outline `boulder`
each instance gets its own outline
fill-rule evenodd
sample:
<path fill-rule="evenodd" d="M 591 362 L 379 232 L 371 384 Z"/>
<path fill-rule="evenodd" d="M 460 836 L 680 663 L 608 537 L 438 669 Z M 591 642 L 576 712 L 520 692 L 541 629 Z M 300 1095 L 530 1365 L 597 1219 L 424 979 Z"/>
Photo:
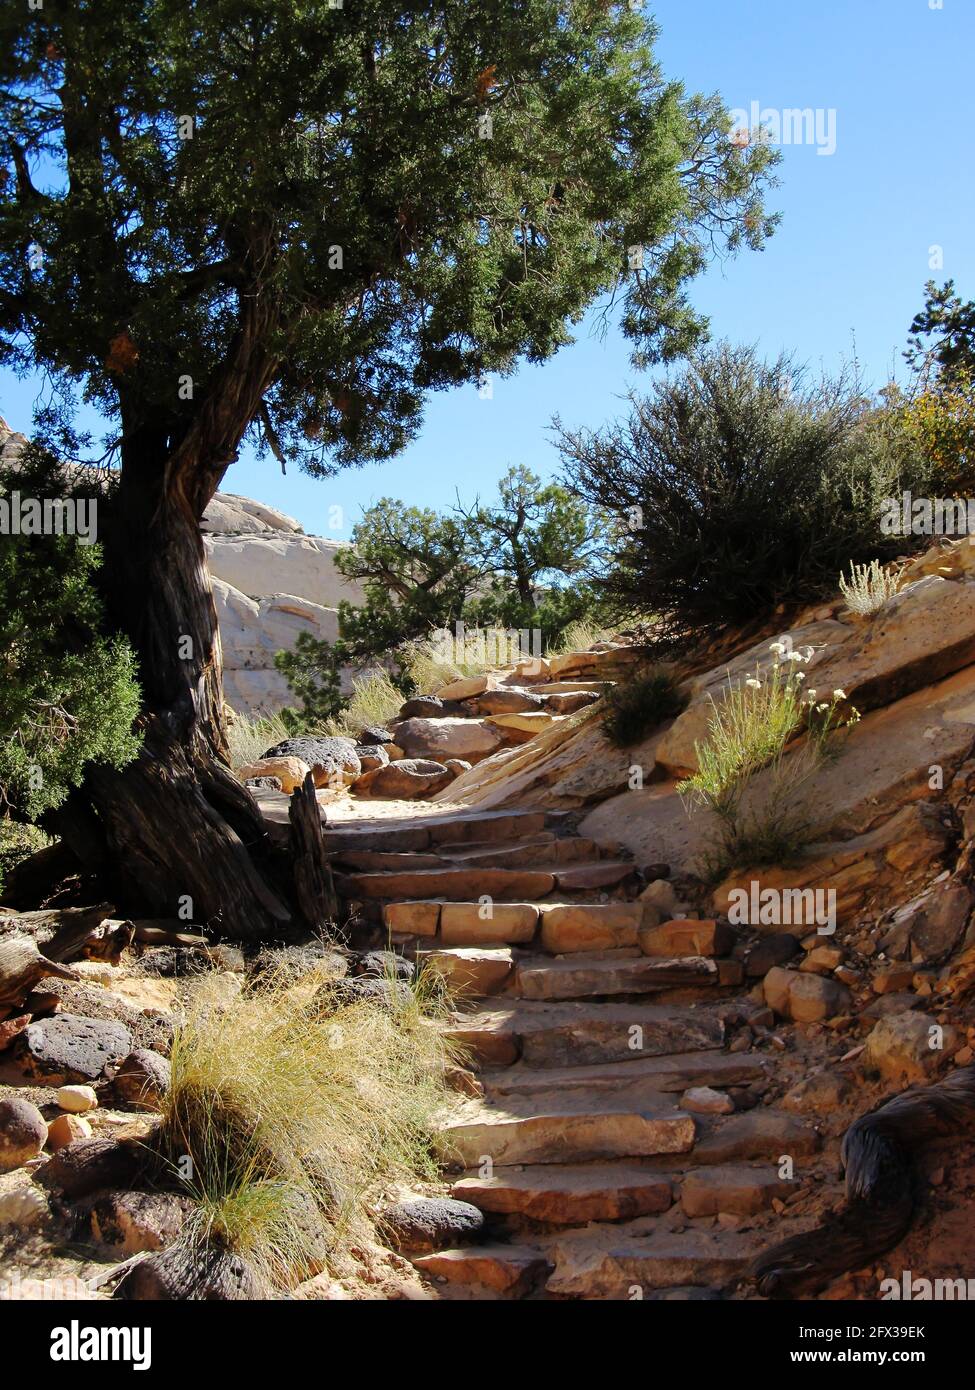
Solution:
<path fill-rule="evenodd" d="M 57 1151 L 39 1170 L 36 1180 L 46 1188 L 61 1192 L 69 1199 L 76 1199 L 107 1187 L 125 1187 L 136 1181 L 147 1162 L 148 1154 L 143 1141 L 94 1137 L 75 1142 Z"/>
<path fill-rule="evenodd" d="M 375 769 L 366 773 L 357 780 L 354 788 L 357 795 L 367 794 L 375 797 L 396 800 L 408 800 L 431 797 L 453 780 L 453 774 L 442 764 L 430 759 L 404 759 Z"/>
<path fill-rule="evenodd" d="M 117 1095 L 130 1104 L 147 1109 L 157 1109 L 170 1084 L 170 1064 L 167 1058 L 149 1049 L 139 1049 L 130 1053 L 121 1064 L 114 1078 L 114 1087 Z"/>
<path fill-rule="evenodd" d="M 270 1292 L 257 1273 L 242 1257 L 216 1245 L 203 1246 L 179 1242 L 167 1249 L 153 1252 L 131 1266 L 116 1288 L 115 1296 L 122 1299 L 144 1301 L 249 1301 L 268 1297 Z"/>
<path fill-rule="evenodd" d="M 238 768 L 237 775 L 240 780 L 247 781 L 254 779 L 276 778 L 280 785 L 280 789 L 289 795 L 297 787 L 301 786 L 307 773 L 310 769 L 308 763 L 297 757 L 266 757 Z"/>
<path fill-rule="evenodd" d="M 491 715 L 540 711 L 543 707 L 543 701 L 540 696 L 517 688 L 502 688 L 486 692 L 477 699 L 478 714 Z"/>
<path fill-rule="evenodd" d="M 801 948 L 799 938 L 789 933 L 776 933 L 762 939 L 748 954 L 745 964 L 745 973 L 750 978 L 764 978 L 774 967 L 783 965 L 798 954 Z"/>
<path fill-rule="evenodd" d="M 390 760 L 385 747 L 379 744 L 371 745 L 357 745 L 356 750 L 360 763 L 361 773 L 365 773 L 388 765 Z"/>
<path fill-rule="evenodd" d="M 484 996 L 497 993 L 507 982 L 514 968 L 514 962 L 510 949 L 506 947 L 460 947 L 456 948 L 424 951 L 422 958 L 425 965 L 443 976 L 452 990 L 462 996 Z"/>
<path fill-rule="evenodd" d="M 164 1192 L 112 1191 L 103 1194 L 95 1201 L 90 1214 L 91 1230 L 95 1241 L 123 1257 L 146 1251 L 160 1250 L 173 1243 L 179 1235 L 193 1204 L 188 1197 Z"/>
<path fill-rule="evenodd" d="M 426 719 L 442 717 L 444 713 L 444 702 L 435 696 L 429 695 L 413 697 L 407 700 L 401 707 L 399 713 L 399 720 L 408 720 L 414 718 L 421 718 Z"/>
<path fill-rule="evenodd" d="M 880 1019 L 869 1034 L 862 1057 L 863 1066 L 880 1074 L 885 1080 L 909 1084 L 925 1082 L 937 1074 L 960 1044 L 960 1035 L 954 1027 L 940 1024 L 930 1015 L 919 1012 L 902 1012 Z"/>
<path fill-rule="evenodd" d="M 132 1051 L 132 1037 L 128 1028 L 117 1020 L 89 1018 L 63 1012 L 33 1022 L 26 1028 L 17 1043 L 20 1063 L 28 1077 L 37 1084 L 60 1087 L 67 1083 L 95 1081 L 103 1077 L 115 1061 Z"/>
<path fill-rule="evenodd" d="M 478 1238 L 484 1227 L 484 1215 L 478 1208 L 467 1202 L 446 1198 L 418 1198 L 399 1202 L 384 1209 L 380 1215 L 381 1228 L 395 1250 L 425 1253 L 455 1246 Z"/>
<path fill-rule="evenodd" d="M 940 963 L 956 948 L 964 935 L 972 912 L 973 898 L 971 890 L 964 884 L 950 881 L 944 885 L 938 885 L 927 898 L 910 925 L 911 944 L 925 962 Z"/>
<path fill-rule="evenodd" d="M 658 926 L 642 925 L 638 932 L 638 944 L 645 955 L 662 957 L 701 956 L 713 957 L 727 954 L 734 944 L 735 936 L 731 929 L 713 919 L 688 919 L 667 920 Z"/>
<path fill-rule="evenodd" d="M 18 1096 L 0 1101 L 0 1174 L 13 1171 L 39 1155 L 47 1139 L 48 1127 L 39 1109 L 29 1101 Z"/>
<path fill-rule="evenodd" d="M 628 903 L 594 904 L 542 904 L 541 942 L 544 949 L 553 954 L 586 951 L 598 951 L 637 945 L 637 934 L 643 918 L 642 904 Z"/>
<path fill-rule="evenodd" d="M 448 683 L 436 692 L 436 697 L 441 701 L 458 701 L 468 699 L 480 695 L 487 690 L 489 681 L 486 673 L 468 677 L 462 677 Z"/>
<path fill-rule="evenodd" d="M 393 741 L 393 734 L 383 726 L 365 726 L 361 729 L 355 742 L 357 746 L 384 745 Z"/>
<path fill-rule="evenodd" d="M 313 736 L 305 735 L 287 739 L 267 750 L 262 756 L 262 760 L 282 757 L 299 759 L 305 762 L 312 771 L 316 787 L 325 787 L 337 783 L 346 784 L 355 780 L 360 774 L 361 769 L 355 745 L 351 739 L 340 736 Z"/>
<path fill-rule="evenodd" d="M 849 989 L 836 980 L 813 974 L 806 974 L 773 966 L 764 979 L 764 995 L 766 1003 L 778 1015 L 800 1023 L 820 1022 L 849 1011 L 852 1001 Z"/>
<path fill-rule="evenodd" d="M 546 709 L 557 714 L 568 715 L 588 706 L 597 701 L 601 696 L 595 691 L 577 691 L 575 692 L 557 693 L 547 696 L 545 702 Z"/>
<path fill-rule="evenodd" d="M 500 733 L 485 722 L 474 719 L 450 718 L 410 718 L 397 726 L 395 740 L 409 758 L 432 758 L 441 762 L 447 758 L 461 758 L 474 764 L 497 750 L 502 741 Z"/>

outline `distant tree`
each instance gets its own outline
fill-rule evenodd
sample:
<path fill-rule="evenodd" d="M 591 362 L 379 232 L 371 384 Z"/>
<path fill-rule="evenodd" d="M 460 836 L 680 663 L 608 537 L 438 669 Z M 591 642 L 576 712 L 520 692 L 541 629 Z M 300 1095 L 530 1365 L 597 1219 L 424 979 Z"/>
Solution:
<path fill-rule="evenodd" d="M 910 330 L 909 346 L 904 355 L 915 370 L 922 374 L 932 366 L 939 372 L 951 377 L 960 371 L 975 375 L 975 301 L 964 302 L 954 291 L 954 280 L 949 280 L 939 289 L 933 280 L 925 284 L 925 307 L 913 319 Z"/>
<path fill-rule="evenodd" d="M 721 100 L 690 95 L 663 77 L 654 56 L 655 25 L 617 0 L 433 0 L 429 3 L 235 0 L 141 0 L 114 6 L 87 0 L 46 0 L 42 8 L 5 5 L 0 21 L 0 361 L 50 377 L 66 407 L 40 420 L 48 444 L 87 457 L 91 443 L 74 434 L 70 404 L 78 391 L 110 420 L 109 454 L 121 477 L 104 525 L 106 624 L 131 639 L 143 689 L 143 752 L 123 773 L 86 779 L 87 820 L 77 800 L 60 828 L 81 849 L 99 837 L 98 862 L 114 873 L 116 901 L 151 915 L 171 915 L 190 899 L 196 919 L 243 938 L 277 932 L 300 914 L 287 867 L 271 852 L 256 802 L 229 772 L 213 600 L 198 523 L 245 437 L 317 474 L 394 455 L 418 432 L 426 393 L 550 358 L 597 297 L 617 293 L 623 330 L 649 359 L 685 352 L 704 326 L 687 304 L 686 285 L 716 250 L 761 245 L 772 225 L 761 204 L 773 152 L 734 144 Z"/>

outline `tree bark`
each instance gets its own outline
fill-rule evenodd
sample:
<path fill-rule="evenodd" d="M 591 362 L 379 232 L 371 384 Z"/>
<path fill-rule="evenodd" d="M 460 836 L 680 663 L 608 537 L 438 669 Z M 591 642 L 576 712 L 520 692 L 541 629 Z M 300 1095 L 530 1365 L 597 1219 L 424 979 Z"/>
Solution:
<path fill-rule="evenodd" d="M 107 869 L 120 905 L 132 915 L 178 918 L 238 939 L 266 939 L 300 923 L 284 885 L 255 800 L 229 769 L 224 727 L 219 635 L 198 514 L 224 469 L 213 468 L 209 489 L 198 489 L 199 465 L 174 471 L 166 436 L 135 436 L 124 449 L 120 483 L 107 508 L 103 579 L 110 626 L 127 634 L 137 654 L 144 709 L 137 726 L 144 742 L 137 759 L 122 771 L 94 765 L 85 779 L 85 796 L 95 810 L 105 849 L 99 868 Z"/>

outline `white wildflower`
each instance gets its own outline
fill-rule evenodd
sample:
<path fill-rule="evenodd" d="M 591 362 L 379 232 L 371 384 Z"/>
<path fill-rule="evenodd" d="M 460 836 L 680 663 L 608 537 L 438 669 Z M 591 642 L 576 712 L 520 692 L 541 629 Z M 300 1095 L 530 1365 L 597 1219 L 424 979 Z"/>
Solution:
<path fill-rule="evenodd" d="M 835 689 L 833 692 L 833 700 L 843 700 L 847 699 L 846 693 L 841 689 Z"/>
<path fill-rule="evenodd" d="M 761 689 L 761 683 L 759 680 L 752 678 L 748 678 L 745 683 L 748 687 L 755 689 Z"/>

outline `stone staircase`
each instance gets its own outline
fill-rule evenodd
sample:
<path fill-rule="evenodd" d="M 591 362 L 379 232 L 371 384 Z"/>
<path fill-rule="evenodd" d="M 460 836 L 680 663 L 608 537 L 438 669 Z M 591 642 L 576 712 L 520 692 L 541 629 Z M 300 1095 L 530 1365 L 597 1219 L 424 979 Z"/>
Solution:
<path fill-rule="evenodd" d="M 762 1104 L 770 1061 L 756 1051 L 729 1051 L 728 1020 L 756 1010 L 744 997 L 743 968 L 729 930 L 692 919 L 661 923 L 656 907 L 635 897 L 641 885 L 634 865 L 572 833 L 564 817 L 538 811 L 432 814 L 328 828 L 338 889 L 370 920 L 384 924 L 394 944 L 448 978 L 457 1006 L 449 1033 L 477 1070 L 442 1123 L 439 1141 L 454 1196 L 484 1212 L 486 1241 L 413 1257 L 440 1297 L 623 1299 L 723 1296 L 761 1246 L 790 1233 L 789 1198 L 796 1190 L 780 1160 L 808 1172 L 821 1143 L 814 1126 Z"/>

